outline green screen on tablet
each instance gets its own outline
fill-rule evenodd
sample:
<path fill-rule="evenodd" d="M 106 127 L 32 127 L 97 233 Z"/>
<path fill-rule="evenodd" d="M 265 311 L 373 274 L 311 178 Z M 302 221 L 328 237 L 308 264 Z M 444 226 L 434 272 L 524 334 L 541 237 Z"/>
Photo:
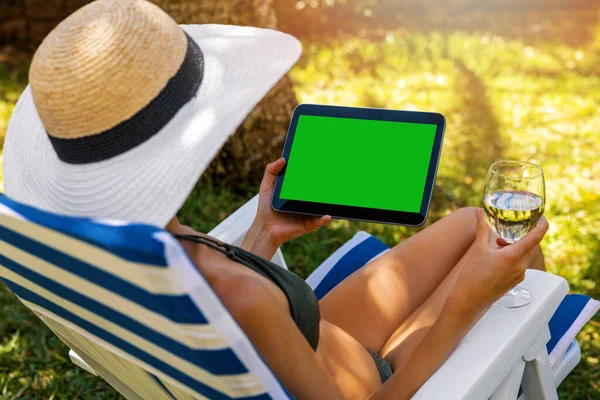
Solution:
<path fill-rule="evenodd" d="M 300 115 L 298 121 L 280 194 L 281 199 L 322 203 L 418 213 L 420 211 L 436 134 L 436 124 L 430 124 L 318 116 L 312 115 Z"/>

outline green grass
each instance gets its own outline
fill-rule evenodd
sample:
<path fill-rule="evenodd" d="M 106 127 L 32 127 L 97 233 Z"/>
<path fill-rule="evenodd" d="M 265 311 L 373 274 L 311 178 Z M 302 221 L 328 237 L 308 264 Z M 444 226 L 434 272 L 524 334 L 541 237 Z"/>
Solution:
<path fill-rule="evenodd" d="M 85 399 L 105 399 L 118 398 L 117 394 L 102 379 L 95 377 L 76 367 L 69 360 L 67 347 L 39 320 L 10 293 L 3 287 L 0 288 L 0 399 Z"/>
<path fill-rule="evenodd" d="M 303 59 L 292 72 L 296 93 L 301 101 L 310 102 L 438 111 L 446 115 L 448 124 L 440 167 L 429 222 L 433 222 L 460 206 L 480 205 L 486 169 L 496 159 L 509 158 L 538 162 L 546 172 L 548 205 L 546 214 L 552 227 L 543 244 L 549 270 L 568 279 L 572 291 L 600 298 L 600 165 L 597 155 L 600 143 L 600 27 L 596 38 L 578 48 L 552 42 L 532 44 L 483 33 L 389 33 L 381 40 L 351 38 L 326 44 L 306 43 Z M 0 289 L 0 398 L 113 398 L 118 396 L 101 380 L 90 376 L 69 364 L 66 347 L 6 291 Z M 329 227 L 285 245 L 284 250 L 290 266 L 302 276 L 307 276 L 314 268 L 358 230 L 367 230 L 392 245 L 415 233 L 418 229 L 334 220 Z M 600 315 L 578 335 L 583 354 L 581 363 L 560 387 L 561 399 L 600 399 Z M 244 198 L 225 189 L 203 186 L 196 189 L 180 213 L 183 220 L 197 229 L 208 231 L 244 202 Z M 13 69 L 0 72 L 0 143 L 7 117 L 24 82 L 22 69 Z"/>

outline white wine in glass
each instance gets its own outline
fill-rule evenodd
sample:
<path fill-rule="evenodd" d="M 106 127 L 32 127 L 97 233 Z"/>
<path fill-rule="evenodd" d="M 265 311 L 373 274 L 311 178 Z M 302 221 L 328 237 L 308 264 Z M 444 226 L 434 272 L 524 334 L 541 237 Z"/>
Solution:
<path fill-rule="evenodd" d="M 545 206 L 545 185 L 543 171 L 538 165 L 516 161 L 499 161 L 491 165 L 488 172 L 484 194 L 484 209 L 487 216 L 488 222 L 498 235 L 508 243 L 513 243 L 519 240 L 535 227 L 543 214 Z M 508 292 L 494 304 L 496 305 L 511 308 L 521 307 L 528 304 L 531 300 L 531 294 L 522 287 L 517 286 Z"/>

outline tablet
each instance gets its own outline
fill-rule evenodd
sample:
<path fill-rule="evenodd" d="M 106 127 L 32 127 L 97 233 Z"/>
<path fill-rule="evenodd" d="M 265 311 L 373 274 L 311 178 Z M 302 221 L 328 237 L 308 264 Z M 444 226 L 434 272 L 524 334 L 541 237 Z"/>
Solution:
<path fill-rule="evenodd" d="M 335 218 L 414 226 L 422 225 L 426 220 L 439 161 L 446 119 L 440 114 L 434 113 L 302 104 L 294 110 L 283 152 L 286 163 L 276 180 L 271 206 L 277 211 L 321 216 L 330 215 Z"/>

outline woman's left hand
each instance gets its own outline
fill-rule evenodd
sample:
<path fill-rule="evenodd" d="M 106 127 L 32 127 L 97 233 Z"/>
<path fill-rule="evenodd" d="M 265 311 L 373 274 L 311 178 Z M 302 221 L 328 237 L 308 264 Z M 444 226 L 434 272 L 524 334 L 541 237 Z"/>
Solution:
<path fill-rule="evenodd" d="M 280 159 L 266 166 L 264 175 L 260 186 L 258 208 L 256 217 L 241 247 L 256 253 L 270 253 L 274 246 L 273 252 L 284 243 L 290 241 L 326 225 L 330 222 L 331 216 L 314 217 L 295 214 L 290 214 L 274 211 L 271 206 L 271 200 L 276 178 L 278 174 L 285 165 L 285 158 Z M 271 258 L 264 255 L 258 254 L 266 258 Z"/>

